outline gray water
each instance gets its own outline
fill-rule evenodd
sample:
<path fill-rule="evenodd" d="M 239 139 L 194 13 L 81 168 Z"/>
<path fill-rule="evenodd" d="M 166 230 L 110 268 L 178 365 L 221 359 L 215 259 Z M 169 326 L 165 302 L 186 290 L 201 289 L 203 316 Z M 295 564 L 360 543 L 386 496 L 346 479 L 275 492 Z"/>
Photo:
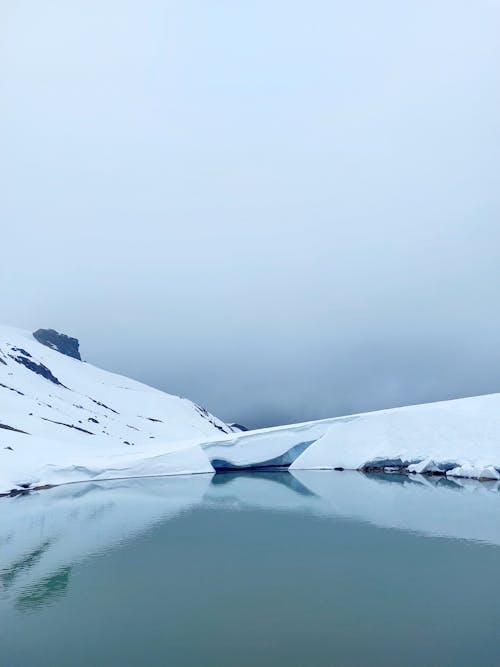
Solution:
<path fill-rule="evenodd" d="M 497 485 L 337 472 L 284 472 L 187 476 L 69 485 L 27 496 L 0 501 L 0 666 L 7 667 L 34 665 L 51 667 L 168 665 L 174 667 L 265 667 L 460 666 L 500 666 L 500 496 Z"/>

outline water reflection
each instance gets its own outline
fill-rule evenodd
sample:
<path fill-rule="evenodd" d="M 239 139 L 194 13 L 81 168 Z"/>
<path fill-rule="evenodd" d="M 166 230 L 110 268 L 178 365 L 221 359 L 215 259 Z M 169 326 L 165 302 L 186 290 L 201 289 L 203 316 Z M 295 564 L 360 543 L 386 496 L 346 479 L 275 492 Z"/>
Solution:
<path fill-rule="evenodd" d="M 50 540 L 47 540 L 28 554 L 23 555 L 7 569 L 0 571 L 0 580 L 4 587 L 7 588 L 14 582 L 17 576 L 27 572 L 39 561 L 50 545 Z"/>
<path fill-rule="evenodd" d="M 211 480 L 212 485 L 220 486 L 228 484 L 233 481 L 242 478 L 250 481 L 253 486 L 257 480 L 264 480 L 276 484 L 280 484 L 288 488 L 301 495 L 309 496 L 314 495 L 311 491 L 294 476 L 285 470 L 267 471 L 262 471 L 254 470 L 250 476 L 248 472 L 241 471 L 223 472 L 213 476 Z"/>
<path fill-rule="evenodd" d="M 182 477 L 119 480 L 111 482 L 72 484 L 29 495 L 6 499 L 0 505 L 0 604 L 17 599 L 21 608 L 26 609 L 49 602 L 65 590 L 71 566 L 93 555 L 117 548 L 160 523 L 168 520 L 202 502 L 204 493 L 210 484 L 211 475 L 195 475 Z"/>
<path fill-rule="evenodd" d="M 16 606 L 18 610 L 23 611 L 35 610 L 39 607 L 52 602 L 65 594 L 68 587 L 71 567 L 65 567 L 53 574 L 42 579 L 32 586 L 25 589 L 19 596 L 16 601 Z"/>
<path fill-rule="evenodd" d="M 252 509 L 310 515 L 324 519 L 341 517 L 382 527 L 414 532 L 423 535 L 477 541 L 500 545 L 500 499 L 499 484 L 431 477 L 370 474 L 324 471 L 278 471 L 161 478 L 135 479 L 68 485 L 31 495 L 3 500 L 0 504 L 0 606 L 14 604 L 19 611 L 35 610 L 60 598 L 67 590 L 72 567 L 94 555 L 115 549 L 162 524 L 197 508 L 234 511 Z"/>

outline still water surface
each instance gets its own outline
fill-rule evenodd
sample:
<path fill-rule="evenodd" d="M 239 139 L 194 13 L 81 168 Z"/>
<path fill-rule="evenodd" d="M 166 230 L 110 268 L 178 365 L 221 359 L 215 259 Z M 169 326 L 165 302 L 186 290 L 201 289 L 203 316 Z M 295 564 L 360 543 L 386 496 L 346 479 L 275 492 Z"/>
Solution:
<path fill-rule="evenodd" d="M 0 667 L 51 667 L 168 665 L 174 667 L 282 667 L 499 666 L 500 662 L 500 497 L 496 485 L 411 478 L 316 471 L 233 474 L 129 480 L 72 485 L 0 502 Z"/>

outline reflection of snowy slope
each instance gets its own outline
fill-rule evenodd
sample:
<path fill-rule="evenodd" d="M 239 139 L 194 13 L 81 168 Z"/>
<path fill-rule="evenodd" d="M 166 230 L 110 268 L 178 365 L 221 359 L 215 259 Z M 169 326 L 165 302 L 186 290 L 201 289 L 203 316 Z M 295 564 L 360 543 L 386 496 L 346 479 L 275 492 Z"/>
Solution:
<path fill-rule="evenodd" d="M 343 518 L 371 523 L 380 527 L 417 532 L 422 535 L 464 539 L 500 545 L 500 496 L 497 482 L 486 483 L 396 475 L 367 475 L 356 472 L 337 473 L 326 471 L 296 471 L 292 474 L 287 472 L 181 476 L 158 479 L 132 479 L 110 482 L 71 484 L 23 497 L 5 499 L 0 505 L 0 605 L 23 604 L 24 599 L 33 606 L 65 586 L 73 565 L 93 556 L 121 546 L 161 523 L 197 508 L 229 511 L 255 509 L 313 515 L 319 518 Z"/>
<path fill-rule="evenodd" d="M 249 473 L 236 472 L 214 475 L 205 495 L 204 501 L 218 507 L 229 510 L 249 508 L 258 508 L 275 511 L 307 511 L 312 507 L 319 505 L 318 500 L 313 493 L 294 476 L 285 471 L 267 472 L 256 472 Z"/>
<path fill-rule="evenodd" d="M 193 450 L 192 444 L 231 430 L 225 424 L 189 400 L 170 395 L 124 377 L 102 370 L 40 343 L 30 333 L 0 326 L 0 494 L 22 484 L 37 485 L 107 477 L 213 471 L 201 449 Z M 165 454 L 190 447 L 183 457 Z"/>
<path fill-rule="evenodd" d="M 338 474 L 327 471 L 301 471 L 293 471 L 293 475 L 321 501 L 321 507 L 315 507 L 316 511 L 325 516 L 339 516 L 366 521 L 378 526 L 413 531 L 429 536 L 438 536 L 486 542 L 500 546 L 500 496 L 497 482 L 482 483 L 472 480 L 460 480 L 452 481 L 445 478 L 428 478 L 420 476 L 365 474 L 357 472 Z"/>
<path fill-rule="evenodd" d="M 500 501 L 499 484 L 495 482 L 480 483 L 476 481 L 405 475 L 378 474 L 368 475 L 354 471 L 339 474 L 328 471 L 299 471 L 289 472 L 215 475 L 204 499 L 227 509 L 258 508 L 276 511 L 308 512 L 323 517 L 343 517 L 368 522 L 381 527 L 408 530 L 430 536 L 439 536 L 479 541 L 500 545 Z"/>
<path fill-rule="evenodd" d="M 156 479 L 139 479 L 100 483 L 86 483 L 65 485 L 26 497 L 4 499 L 0 505 L 0 544 L 1 556 L 0 579 L 0 598 L 16 597 L 22 589 L 37 582 L 49 581 L 53 575 L 88 557 L 116 547 L 148 530 L 157 523 L 170 519 L 200 503 L 210 482 L 211 475 L 190 475 Z"/>

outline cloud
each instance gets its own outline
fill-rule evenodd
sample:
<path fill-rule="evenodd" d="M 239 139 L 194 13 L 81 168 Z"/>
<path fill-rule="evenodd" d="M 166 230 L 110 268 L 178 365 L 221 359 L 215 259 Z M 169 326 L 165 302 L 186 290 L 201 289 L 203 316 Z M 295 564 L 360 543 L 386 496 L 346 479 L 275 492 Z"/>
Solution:
<path fill-rule="evenodd" d="M 4 249 L 0 269 L 2 314 L 6 322 L 33 329 L 49 325 L 79 336 L 86 359 L 200 401 L 223 418 L 259 425 L 498 390 L 498 309 L 500 244 L 498 175 L 499 107 L 497 12 L 491 6 L 462 3 L 332 2 L 221 3 L 182 2 L 55 2 L 48 8 L 26 0 L 8 5 L 1 50 L 7 66 L 0 75 L 2 89 L 0 174 L 5 194 L 0 202 Z"/>

